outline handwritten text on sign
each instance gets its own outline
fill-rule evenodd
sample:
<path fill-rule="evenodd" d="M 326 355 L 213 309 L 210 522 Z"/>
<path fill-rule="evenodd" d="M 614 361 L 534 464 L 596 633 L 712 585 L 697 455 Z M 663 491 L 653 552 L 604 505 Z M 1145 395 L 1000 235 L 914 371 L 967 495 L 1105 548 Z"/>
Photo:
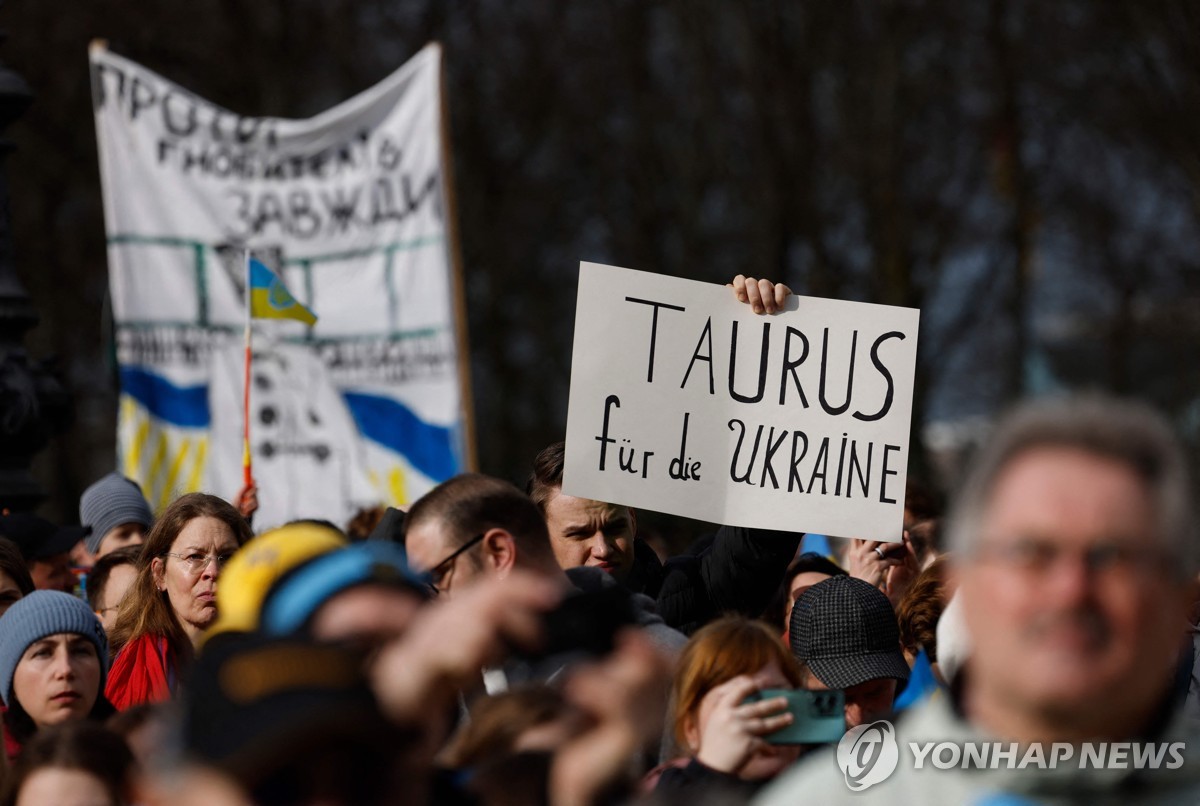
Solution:
<path fill-rule="evenodd" d="M 894 541 L 901 535 L 919 310 L 807 297 L 790 297 L 783 313 L 757 316 L 722 286 L 583 262 L 580 268 L 563 486 L 566 494 L 727 524 Z"/>

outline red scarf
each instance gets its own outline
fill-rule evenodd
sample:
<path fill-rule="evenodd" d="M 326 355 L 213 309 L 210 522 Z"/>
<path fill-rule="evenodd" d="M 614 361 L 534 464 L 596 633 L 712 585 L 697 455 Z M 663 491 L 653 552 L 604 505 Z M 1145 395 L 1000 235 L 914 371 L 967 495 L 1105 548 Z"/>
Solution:
<path fill-rule="evenodd" d="M 175 655 L 164 636 L 147 634 L 135 639 L 124 646 L 114 660 L 108 673 L 105 694 L 109 701 L 120 711 L 138 704 L 163 702 L 170 698 L 174 688 L 177 664 Z"/>

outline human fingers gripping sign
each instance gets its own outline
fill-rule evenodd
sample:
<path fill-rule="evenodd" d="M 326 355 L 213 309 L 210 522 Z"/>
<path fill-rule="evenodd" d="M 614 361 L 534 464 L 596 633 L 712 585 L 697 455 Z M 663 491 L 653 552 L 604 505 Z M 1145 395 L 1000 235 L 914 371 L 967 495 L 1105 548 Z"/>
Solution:
<path fill-rule="evenodd" d="M 777 283 L 764 279 L 758 279 L 739 274 L 726 286 L 733 290 L 736 298 L 743 303 L 751 305 L 752 310 L 757 314 L 773 314 L 783 310 L 786 300 L 792 293 L 791 289 L 783 283 Z"/>

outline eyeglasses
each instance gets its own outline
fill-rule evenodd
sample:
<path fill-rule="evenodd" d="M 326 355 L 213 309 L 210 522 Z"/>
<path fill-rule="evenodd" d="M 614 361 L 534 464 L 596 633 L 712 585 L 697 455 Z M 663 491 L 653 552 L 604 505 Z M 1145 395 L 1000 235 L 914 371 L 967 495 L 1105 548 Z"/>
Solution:
<path fill-rule="evenodd" d="M 985 543 L 978 548 L 978 555 L 981 559 L 998 563 L 1031 576 L 1044 576 L 1065 557 L 1080 557 L 1089 574 L 1096 576 L 1128 578 L 1141 574 L 1147 576 L 1168 566 L 1171 560 L 1166 552 L 1152 548 L 1124 546 L 1112 543 L 1100 543 L 1073 551 L 1046 540 L 1024 539 L 1013 541 Z"/>
<path fill-rule="evenodd" d="M 208 554 L 197 552 L 186 554 L 171 552 L 166 552 L 165 556 L 173 557 L 181 561 L 190 574 L 198 574 L 204 571 L 214 561 L 218 570 L 222 569 L 232 556 L 232 553 Z"/>
<path fill-rule="evenodd" d="M 434 566 L 429 573 L 430 581 L 429 585 L 435 596 L 446 591 L 441 586 L 453 569 L 455 560 L 461 555 L 482 541 L 486 533 L 480 533 L 469 540 Z"/>

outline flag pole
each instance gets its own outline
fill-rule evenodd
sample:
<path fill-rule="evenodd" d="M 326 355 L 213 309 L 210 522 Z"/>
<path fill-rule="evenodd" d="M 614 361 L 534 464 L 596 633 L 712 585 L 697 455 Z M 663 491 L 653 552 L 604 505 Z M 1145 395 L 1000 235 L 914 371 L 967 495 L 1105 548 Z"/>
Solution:
<path fill-rule="evenodd" d="M 462 396 L 461 405 L 466 470 L 474 472 L 478 469 L 476 446 L 473 395 L 470 371 L 470 354 L 467 313 L 455 191 L 453 152 L 450 134 L 449 106 L 447 93 L 444 50 L 438 42 L 439 76 L 439 102 L 440 110 L 439 131 L 442 187 L 453 300 L 459 384 Z"/>
<path fill-rule="evenodd" d="M 250 421 L 251 417 L 250 398 L 252 349 L 251 304 L 251 284 L 250 251 L 247 247 L 244 251 L 245 285 L 245 318 L 244 341 L 245 346 L 244 363 L 243 430 L 243 484 L 248 487 L 253 484 L 250 436 Z"/>

